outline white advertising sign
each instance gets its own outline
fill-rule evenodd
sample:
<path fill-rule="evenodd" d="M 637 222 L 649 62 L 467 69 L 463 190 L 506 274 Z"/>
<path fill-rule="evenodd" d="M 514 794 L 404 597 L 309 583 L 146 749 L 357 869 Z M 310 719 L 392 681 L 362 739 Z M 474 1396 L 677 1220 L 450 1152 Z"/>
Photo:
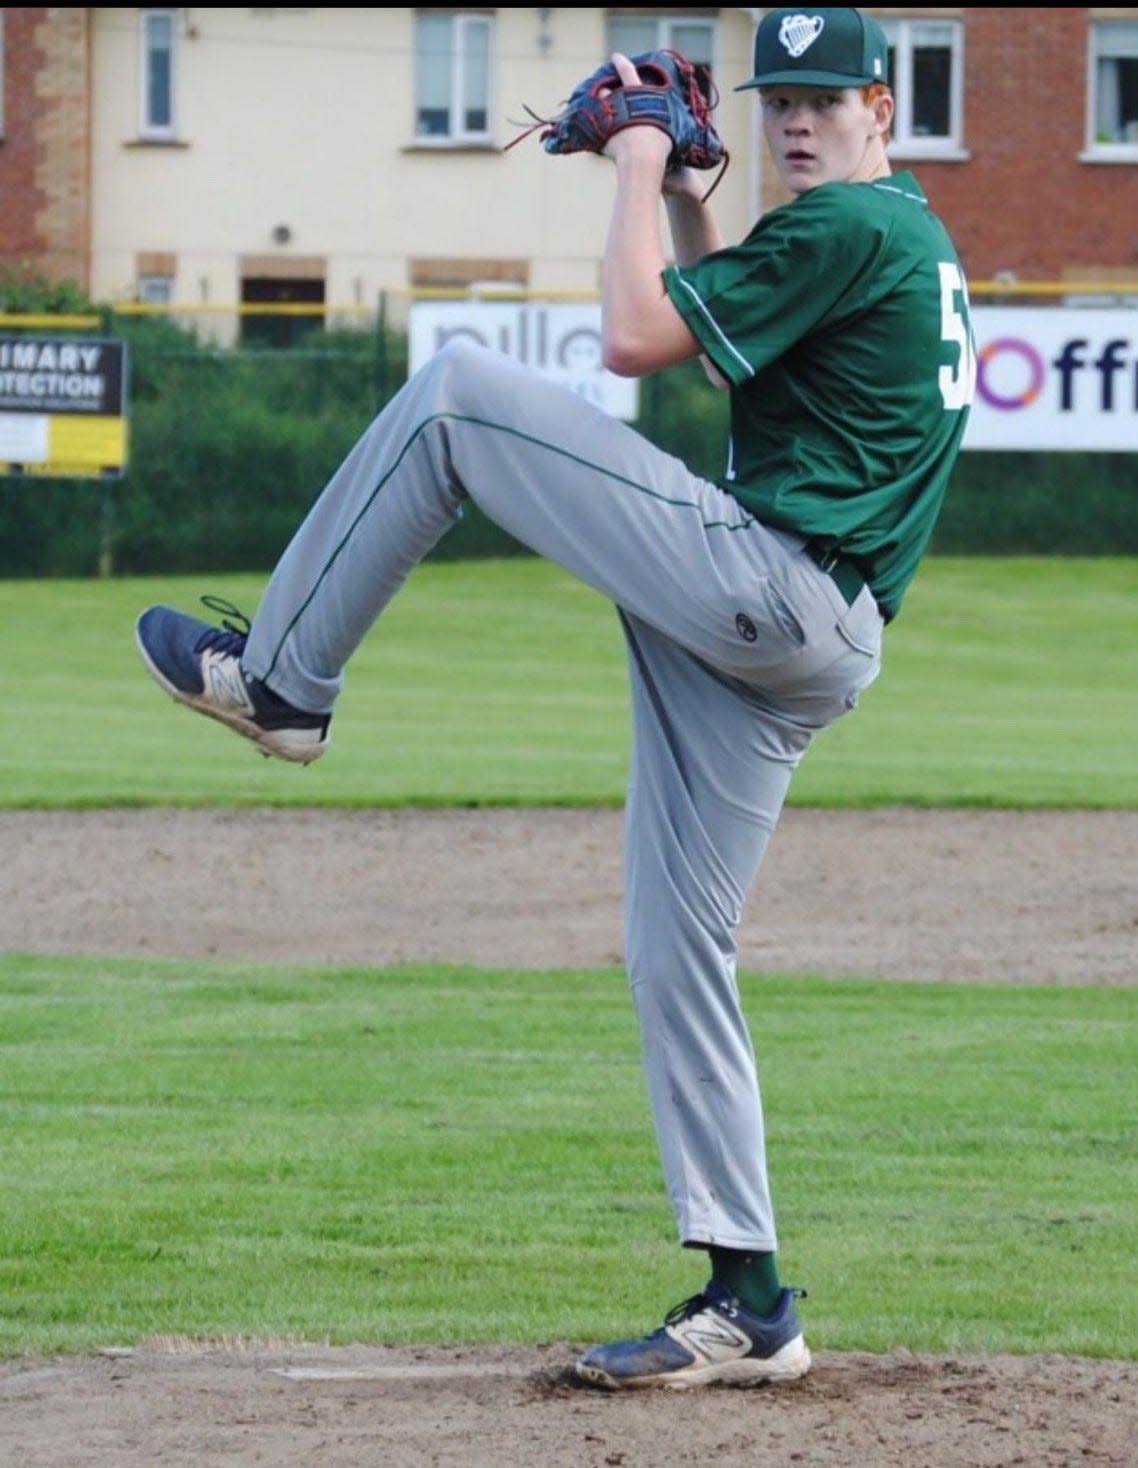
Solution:
<path fill-rule="evenodd" d="M 0 462 L 27 463 L 44 463 L 48 457 L 49 433 L 49 420 L 46 415 L 0 412 Z"/>
<path fill-rule="evenodd" d="M 1126 308 L 973 306 L 972 312 L 977 355 L 975 395 L 963 443 L 964 449 L 1138 452 L 1138 311 Z"/>
<path fill-rule="evenodd" d="M 413 373 L 451 339 L 464 337 L 503 352 L 570 390 L 611 415 L 631 422 L 638 414 L 638 385 L 636 380 L 616 376 L 601 367 L 600 304 L 586 303 L 493 302 L 480 300 L 414 301 L 409 314 L 409 370 Z"/>

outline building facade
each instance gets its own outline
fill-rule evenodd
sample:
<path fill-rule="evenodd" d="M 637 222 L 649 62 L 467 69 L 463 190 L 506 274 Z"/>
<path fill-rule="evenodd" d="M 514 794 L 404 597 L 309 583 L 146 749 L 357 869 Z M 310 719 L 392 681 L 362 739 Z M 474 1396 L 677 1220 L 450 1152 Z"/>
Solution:
<path fill-rule="evenodd" d="M 754 93 L 733 90 L 749 76 L 757 9 L 249 9 L 5 8 L 0 14 L 0 263 L 27 262 L 52 278 L 73 280 L 100 302 L 172 304 L 205 317 L 244 304 L 291 303 L 346 318 L 422 292 L 467 286 L 572 294 L 595 293 L 613 183 L 607 162 L 589 156 L 549 157 L 534 133 L 509 148 L 534 118 L 554 113 L 576 82 L 610 52 L 670 45 L 711 64 L 721 97 L 716 119 L 732 156 L 714 197 L 725 238 L 737 238 L 784 196 L 762 157 Z M 1138 8 L 872 8 L 890 38 L 898 118 L 890 151 L 895 168 L 912 168 L 954 233 L 972 281 L 1138 282 Z"/>

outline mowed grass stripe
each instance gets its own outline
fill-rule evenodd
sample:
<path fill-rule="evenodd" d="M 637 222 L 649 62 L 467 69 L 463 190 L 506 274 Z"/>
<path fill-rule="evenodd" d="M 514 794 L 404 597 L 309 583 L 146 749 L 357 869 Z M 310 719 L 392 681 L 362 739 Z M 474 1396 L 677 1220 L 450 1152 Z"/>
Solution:
<path fill-rule="evenodd" d="M 71 1351 L 165 1335 L 297 1336 L 338 1341 L 589 1340 L 624 1332 L 700 1286 L 700 1256 L 678 1248 L 649 1120 L 631 1000 L 620 971 L 525 973 L 424 965 L 375 970 L 5 956 L 0 968 L 0 1352 Z M 743 975 L 742 989 L 761 1065 L 785 1276 L 810 1290 L 803 1309 L 816 1347 L 1138 1355 L 1138 1295 L 1132 1290 L 1138 1184 L 1138 991 L 880 983 Z"/>

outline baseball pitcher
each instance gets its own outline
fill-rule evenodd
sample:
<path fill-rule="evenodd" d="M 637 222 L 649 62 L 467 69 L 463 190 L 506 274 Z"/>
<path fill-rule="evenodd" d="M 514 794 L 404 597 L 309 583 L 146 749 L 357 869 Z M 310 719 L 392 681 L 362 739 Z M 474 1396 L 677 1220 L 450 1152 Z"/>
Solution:
<path fill-rule="evenodd" d="M 910 172 L 893 173 L 886 151 L 893 113 L 885 36 L 875 21 L 853 8 L 767 11 L 756 32 L 752 78 L 762 136 L 791 200 L 765 214 L 740 243 L 723 242 L 708 200 L 707 168 L 724 165 L 704 86 L 693 93 L 683 68 L 614 56 L 548 131 L 549 152 L 600 151 L 613 163 L 614 196 L 602 263 L 602 354 L 609 370 L 636 377 L 697 358 L 730 396 L 730 432 L 721 477 L 710 483 L 621 423 L 497 352 L 452 341 L 386 405 L 324 489 L 275 568 L 253 621 L 213 625 L 165 606 L 146 609 L 135 630 L 145 665 L 164 691 L 282 758 L 307 764 L 323 755 L 345 668 L 363 637 L 469 500 L 520 541 L 612 599 L 627 642 L 633 733 L 625 838 L 626 961 L 666 1184 L 681 1245 L 708 1255 L 701 1285 L 652 1332 L 589 1349 L 575 1368 L 586 1381 L 609 1389 L 775 1381 L 801 1376 L 810 1366 L 795 1290 L 780 1279 L 756 1061 L 736 982 L 736 929 L 796 768 L 818 732 L 852 709 L 879 672 L 883 639 L 928 544 L 962 439 L 974 378 L 966 282 L 951 239 Z"/>

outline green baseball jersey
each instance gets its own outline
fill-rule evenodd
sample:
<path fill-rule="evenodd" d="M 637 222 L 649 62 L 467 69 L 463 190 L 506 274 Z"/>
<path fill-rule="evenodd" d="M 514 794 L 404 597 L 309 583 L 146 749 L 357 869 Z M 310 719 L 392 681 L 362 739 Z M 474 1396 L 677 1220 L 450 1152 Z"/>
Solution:
<path fill-rule="evenodd" d="M 962 437 L 973 390 L 975 359 L 965 279 L 953 243 L 912 174 L 904 173 L 869 183 L 834 182 L 816 186 L 764 215 L 740 245 L 712 253 L 691 267 L 669 267 L 663 276 L 668 295 L 731 390 L 731 440 L 728 464 L 720 483 L 762 522 L 831 543 L 853 561 L 870 586 L 887 620 L 895 615 L 935 526 Z"/>

